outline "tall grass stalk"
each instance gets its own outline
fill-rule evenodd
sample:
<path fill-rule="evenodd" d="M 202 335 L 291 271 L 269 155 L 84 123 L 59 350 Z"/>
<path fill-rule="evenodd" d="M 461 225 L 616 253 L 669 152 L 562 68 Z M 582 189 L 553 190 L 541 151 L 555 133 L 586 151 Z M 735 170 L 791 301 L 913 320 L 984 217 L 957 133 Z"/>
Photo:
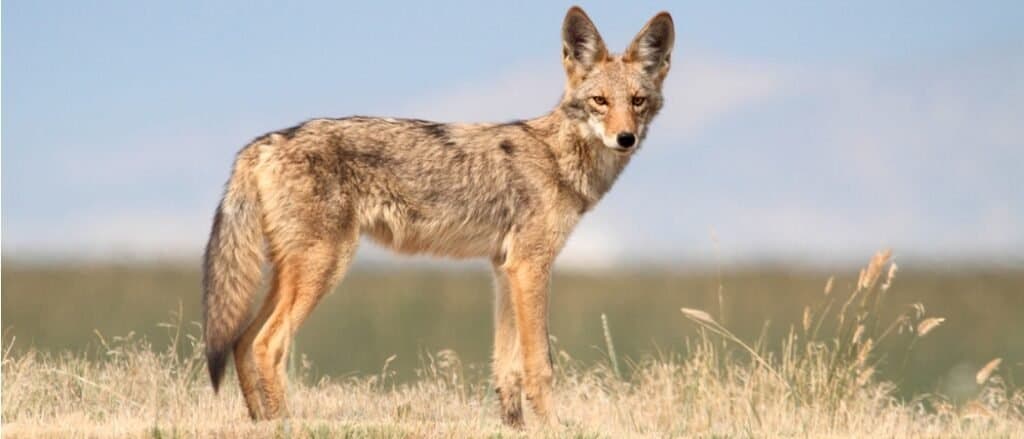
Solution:
<path fill-rule="evenodd" d="M 614 373 L 617 378 L 621 379 L 622 375 L 619 366 L 618 359 L 612 339 L 607 317 L 606 314 L 602 313 L 601 318 L 604 337 L 609 358 Z"/>

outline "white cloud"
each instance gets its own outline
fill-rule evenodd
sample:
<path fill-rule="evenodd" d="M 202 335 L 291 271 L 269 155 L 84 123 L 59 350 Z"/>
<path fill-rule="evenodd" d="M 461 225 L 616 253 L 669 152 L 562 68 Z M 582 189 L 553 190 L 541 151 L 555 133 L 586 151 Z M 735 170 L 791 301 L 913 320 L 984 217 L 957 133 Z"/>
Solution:
<path fill-rule="evenodd" d="M 557 261 L 557 267 L 575 270 L 596 270 L 614 268 L 616 264 L 621 263 L 628 247 L 620 240 L 622 235 L 617 232 L 617 228 L 603 222 L 598 218 L 585 218 L 572 234 Z"/>
<path fill-rule="evenodd" d="M 657 130 L 652 130 L 652 137 L 667 142 L 676 142 L 692 138 L 703 129 L 731 113 L 764 99 L 784 93 L 789 85 L 791 73 L 777 66 L 726 59 L 698 52 L 680 56 L 665 84 L 666 105 L 658 118 Z"/>
<path fill-rule="evenodd" d="M 558 63 L 538 63 L 525 65 L 506 74 L 493 78 L 487 78 L 462 84 L 457 87 L 420 96 L 400 105 L 403 109 L 398 113 L 429 119 L 443 121 L 497 122 L 538 116 L 553 108 L 557 103 L 562 91 L 564 75 Z"/>

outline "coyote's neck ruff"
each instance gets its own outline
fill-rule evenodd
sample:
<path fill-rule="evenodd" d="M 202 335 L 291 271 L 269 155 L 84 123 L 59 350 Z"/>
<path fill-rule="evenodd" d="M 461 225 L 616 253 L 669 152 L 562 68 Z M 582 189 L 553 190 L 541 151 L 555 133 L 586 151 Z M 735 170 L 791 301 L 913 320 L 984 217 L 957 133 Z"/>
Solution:
<path fill-rule="evenodd" d="M 558 108 L 549 114 L 523 123 L 525 129 L 533 131 L 542 142 L 547 145 L 551 155 L 557 165 L 558 177 L 565 186 L 564 190 L 571 192 L 578 197 L 580 215 L 593 207 L 610 188 L 628 162 L 635 148 L 623 151 L 615 150 L 604 146 L 603 141 L 592 133 L 587 121 L 585 112 L 581 114 L 577 111 L 581 103 L 568 94 Z"/>
<path fill-rule="evenodd" d="M 313 120 L 259 137 L 240 152 L 215 219 L 205 257 L 204 286 L 205 332 L 211 376 L 216 389 L 232 348 L 243 393 L 253 418 L 276 417 L 284 412 L 281 366 L 290 339 L 323 294 L 340 281 L 362 234 L 401 253 L 424 253 L 459 258 L 482 257 L 492 261 L 496 280 L 494 375 L 506 424 L 521 425 L 520 395 L 524 390 L 539 415 L 549 420 L 551 367 L 548 356 L 547 287 L 551 265 L 580 217 L 608 191 L 644 139 L 650 122 L 662 106 L 661 85 L 668 71 L 674 36 L 671 16 L 660 12 L 645 26 L 623 55 L 610 55 L 592 22 L 579 8 L 571 8 L 563 25 L 563 61 L 568 80 L 562 100 L 551 113 L 534 119 L 500 124 L 445 124 L 413 119 L 358 117 Z M 274 274 L 270 291 L 257 317 L 249 324 L 250 301 L 259 283 L 264 247 L 268 250 Z"/>

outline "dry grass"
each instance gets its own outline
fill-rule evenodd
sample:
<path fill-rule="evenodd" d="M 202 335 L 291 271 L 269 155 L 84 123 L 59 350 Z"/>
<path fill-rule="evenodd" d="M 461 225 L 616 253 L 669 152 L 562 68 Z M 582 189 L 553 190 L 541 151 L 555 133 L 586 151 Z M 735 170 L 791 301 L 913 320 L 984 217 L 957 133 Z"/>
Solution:
<path fill-rule="evenodd" d="M 106 340 L 99 359 L 71 353 L 54 356 L 31 351 L 17 352 L 7 340 L 3 355 L 2 410 L 3 436 L 140 436 L 163 437 L 195 436 L 262 437 L 513 437 L 530 433 L 558 437 L 1008 437 L 1024 435 L 1024 392 L 1011 390 L 999 373 L 999 362 L 995 360 L 977 374 L 984 387 L 970 403 L 956 406 L 939 395 L 924 395 L 908 402 L 895 399 L 893 385 L 876 380 L 872 373 L 883 359 L 873 350 L 882 341 L 902 340 L 909 349 L 931 331 L 941 331 L 941 317 L 926 316 L 923 306 L 913 306 L 890 322 L 878 321 L 895 271 L 886 252 L 873 257 L 853 291 L 842 294 L 827 285 L 821 303 L 809 305 L 786 339 L 743 341 L 706 311 L 684 309 L 682 316 L 702 328 L 701 336 L 689 341 L 686 355 L 665 355 L 626 365 L 632 373 L 622 375 L 618 358 L 611 356 L 606 366 L 586 367 L 561 350 L 556 357 L 556 401 L 562 430 L 517 432 L 500 426 L 494 392 L 449 350 L 427 357 L 416 381 L 397 385 L 386 368 L 377 376 L 310 382 L 307 365 L 295 365 L 289 395 L 291 417 L 285 421 L 253 423 L 246 418 L 241 397 L 230 382 L 222 396 L 214 396 L 207 382 L 197 326 L 170 325 L 172 344 L 167 350 L 155 351 L 146 341 L 130 336 Z M 614 352 L 613 329 L 603 320 L 608 352 Z M 179 343 L 191 348 L 191 355 L 179 356 Z"/>

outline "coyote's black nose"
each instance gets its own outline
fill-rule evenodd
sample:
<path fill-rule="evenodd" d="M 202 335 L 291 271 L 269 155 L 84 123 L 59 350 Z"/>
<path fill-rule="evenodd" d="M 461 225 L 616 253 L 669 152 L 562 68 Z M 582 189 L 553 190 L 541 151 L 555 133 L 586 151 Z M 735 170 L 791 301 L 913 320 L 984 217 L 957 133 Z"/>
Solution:
<path fill-rule="evenodd" d="M 636 142 L 636 138 L 634 134 L 629 132 L 625 132 L 617 134 L 617 141 L 618 145 L 625 148 L 629 148 L 633 146 Z"/>

